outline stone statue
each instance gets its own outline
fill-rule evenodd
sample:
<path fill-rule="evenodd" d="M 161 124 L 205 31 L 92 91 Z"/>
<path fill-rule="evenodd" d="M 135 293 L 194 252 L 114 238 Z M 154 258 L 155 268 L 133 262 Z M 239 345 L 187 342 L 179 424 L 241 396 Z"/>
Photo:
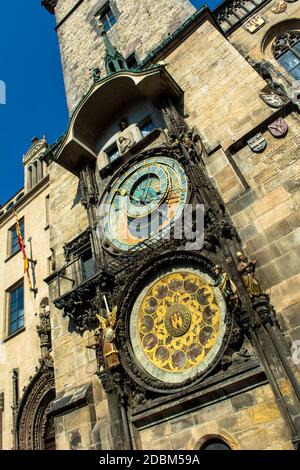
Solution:
<path fill-rule="evenodd" d="M 187 131 L 183 125 L 180 129 L 180 133 L 179 138 L 181 142 L 189 156 L 192 161 L 196 161 L 197 159 L 197 154 L 196 143 L 201 141 L 200 140 L 199 136 L 195 134 L 194 127 L 191 131 Z"/>
<path fill-rule="evenodd" d="M 241 276 L 244 285 L 250 297 L 253 298 L 261 294 L 261 289 L 258 281 L 255 276 L 256 263 L 256 259 L 248 259 L 243 252 L 239 252 L 235 255 L 237 255 L 238 263 L 238 271 Z"/>
<path fill-rule="evenodd" d="M 239 302 L 239 298 L 238 298 L 236 285 L 234 283 L 230 278 L 226 272 L 217 264 L 214 268 L 214 272 L 217 277 L 214 287 L 218 287 L 220 290 L 225 300 L 228 304 L 234 308 L 238 306 Z"/>
<path fill-rule="evenodd" d="M 122 154 L 126 153 L 132 146 L 134 143 L 133 138 L 122 136 L 121 135 L 118 139 L 118 143 L 119 153 Z"/>
<path fill-rule="evenodd" d="M 99 67 L 95 67 L 97 68 L 94 68 L 92 72 L 92 76 L 94 81 L 95 82 L 99 80 L 100 80 L 101 76 L 101 71 Z"/>
<path fill-rule="evenodd" d="M 128 128 L 129 127 L 129 123 L 128 123 L 127 119 L 122 119 L 122 120 L 119 124 L 119 128 L 121 133 L 122 132 Z"/>
<path fill-rule="evenodd" d="M 266 62 L 267 61 L 256 61 L 248 57 L 247 60 L 248 62 L 256 71 L 266 82 L 272 91 L 279 96 L 284 98 L 288 98 L 287 92 L 283 86 L 274 80 L 270 72 L 270 70 Z"/>
<path fill-rule="evenodd" d="M 170 134 L 169 137 L 170 141 L 170 145 L 172 149 L 177 150 L 178 150 L 179 144 L 180 146 L 180 142 L 179 140 L 175 134 Z"/>
<path fill-rule="evenodd" d="M 117 140 L 117 144 L 120 156 L 121 155 L 122 155 L 128 151 L 135 143 L 135 141 L 132 133 L 129 127 L 128 120 L 124 119 L 120 122 L 119 126 L 120 132 L 119 131 L 119 136 Z"/>
<path fill-rule="evenodd" d="M 117 307 L 114 307 L 112 311 L 109 310 L 106 298 L 104 297 L 107 313 L 107 318 L 105 318 L 100 315 L 96 315 L 97 319 L 98 319 L 100 324 L 99 331 L 102 331 L 102 343 L 103 353 L 106 363 L 108 369 L 112 368 L 120 364 L 118 353 L 115 343 L 116 332 L 117 324 Z"/>
<path fill-rule="evenodd" d="M 245 362 L 254 357 L 255 357 L 254 354 L 249 351 L 247 347 L 243 345 L 240 350 L 241 351 L 237 351 L 233 352 L 232 357 L 232 364 L 240 364 Z"/>

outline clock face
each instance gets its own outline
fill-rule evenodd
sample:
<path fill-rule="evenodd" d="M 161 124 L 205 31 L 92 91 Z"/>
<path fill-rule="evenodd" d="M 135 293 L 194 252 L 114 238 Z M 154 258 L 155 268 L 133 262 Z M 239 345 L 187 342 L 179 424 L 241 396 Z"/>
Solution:
<path fill-rule="evenodd" d="M 188 192 L 188 182 L 183 168 L 175 159 L 159 155 L 138 162 L 129 167 L 126 172 L 116 178 L 102 200 L 101 209 L 102 226 L 105 238 L 117 249 L 126 251 L 146 240 L 163 234 L 170 229 L 170 225 L 179 217 L 187 200 Z"/>
<path fill-rule="evenodd" d="M 161 277 L 158 276 L 140 292 L 134 304 L 129 322 L 130 340 L 136 358 L 144 370 L 154 378 L 170 384 L 179 384 L 200 374 L 207 370 L 220 352 L 226 330 L 225 318 L 226 308 L 223 298 L 219 289 L 212 287 L 213 280 L 209 275 L 194 268 L 178 268 L 170 271 Z"/>

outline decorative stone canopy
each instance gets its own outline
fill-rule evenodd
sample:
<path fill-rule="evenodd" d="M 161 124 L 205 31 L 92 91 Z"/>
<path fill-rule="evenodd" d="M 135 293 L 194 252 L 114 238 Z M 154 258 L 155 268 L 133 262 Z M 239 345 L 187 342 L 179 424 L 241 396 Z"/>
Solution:
<path fill-rule="evenodd" d="M 40 3 L 52 14 L 54 14 L 56 5 L 57 5 L 58 1 L 59 0 L 44 0 Z"/>
<path fill-rule="evenodd" d="M 128 68 L 126 62 L 124 58 L 121 54 L 112 44 L 102 24 L 98 25 L 101 29 L 101 34 L 105 48 L 105 65 L 106 71 L 108 75 L 122 70 L 126 70 Z"/>
<path fill-rule="evenodd" d="M 102 128 L 105 128 L 109 122 L 113 119 L 117 112 L 131 103 L 139 99 L 147 99 L 153 102 L 157 102 L 162 95 L 167 95 L 175 99 L 182 95 L 183 92 L 165 69 L 164 65 L 158 65 L 146 71 L 140 72 L 120 71 L 101 80 L 96 82 L 78 106 L 72 116 L 70 121 L 68 130 L 55 155 L 54 160 L 73 174 L 78 175 L 83 161 L 96 161 L 98 153 L 96 147 L 97 141 Z"/>

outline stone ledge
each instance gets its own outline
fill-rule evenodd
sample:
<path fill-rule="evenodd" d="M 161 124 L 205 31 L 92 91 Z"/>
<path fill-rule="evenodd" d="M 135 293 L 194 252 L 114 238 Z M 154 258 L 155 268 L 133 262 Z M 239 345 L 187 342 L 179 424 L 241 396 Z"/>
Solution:
<path fill-rule="evenodd" d="M 176 394 L 154 400 L 150 404 L 139 407 L 132 411 L 132 422 L 137 428 L 142 429 L 167 420 L 179 416 L 184 413 L 195 411 L 221 401 L 240 394 L 267 382 L 264 372 L 257 359 L 235 368 L 218 374 L 211 378 L 207 379 L 196 387 L 191 390 L 186 390 Z"/>
<path fill-rule="evenodd" d="M 93 402 L 93 397 L 92 384 L 90 383 L 78 388 L 74 389 L 72 393 L 65 395 L 64 396 L 64 392 L 60 393 L 54 401 L 50 411 L 51 415 L 56 417 L 64 414 L 72 410 L 80 408 L 84 406 L 88 405 Z"/>

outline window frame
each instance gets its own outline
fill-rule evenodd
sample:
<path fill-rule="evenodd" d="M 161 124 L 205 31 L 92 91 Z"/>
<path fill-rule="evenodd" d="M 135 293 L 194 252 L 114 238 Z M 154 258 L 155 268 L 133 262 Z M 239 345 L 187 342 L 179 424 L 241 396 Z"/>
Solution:
<path fill-rule="evenodd" d="M 18 244 L 18 239 L 16 227 L 17 227 L 17 223 L 15 223 L 12 227 L 8 229 L 8 258 L 10 258 L 14 256 L 20 252 L 21 250 Z M 25 234 L 25 224 L 24 217 L 22 217 L 19 222 L 20 223 L 20 227 L 23 240 L 24 242 Z M 15 245 L 15 243 L 13 243 L 14 239 L 14 233 L 16 237 L 16 250 L 13 249 Z"/>
<path fill-rule="evenodd" d="M 156 129 L 156 124 L 154 120 L 152 115 L 150 114 L 149 114 L 143 118 L 137 125 L 141 133 L 142 137 L 143 138 L 147 137 L 152 131 Z M 144 128 L 149 121 L 150 123 L 150 120 L 153 124 L 153 129 L 146 134 L 144 135 L 142 130 L 143 126 Z"/>
<path fill-rule="evenodd" d="M 24 280 L 23 278 L 17 282 L 6 291 L 7 297 L 7 337 L 9 338 L 17 334 L 25 329 L 25 303 Z M 16 319 L 13 321 L 11 321 L 12 313 L 12 294 L 20 289 L 21 287 L 23 292 L 22 299 L 22 304 L 23 314 L 19 316 L 19 308 L 16 309 Z M 17 327 L 15 330 L 12 330 L 12 323 L 16 323 Z M 22 325 L 18 327 L 18 323 L 21 318 L 23 319 Z M 19 304 L 17 296 L 16 304 L 17 308 Z"/>
<path fill-rule="evenodd" d="M 80 261 L 82 278 L 83 282 L 84 282 L 93 277 L 95 273 L 95 260 L 92 251 L 91 246 L 87 248 L 86 248 L 80 256 Z M 89 267 L 87 263 L 92 263 Z"/>
<path fill-rule="evenodd" d="M 105 149 L 104 150 L 104 151 L 107 156 L 109 163 L 109 164 L 114 162 L 115 161 L 119 158 L 120 158 L 120 155 L 118 147 L 117 142 L 115 141 Z M 115 156 L 113 159 L 111 158 L 110 153 L 113 149 L 116 149 Z"/>
<path fill-rule="evenodd" d="M 96 12 L 95 18 L 98 24 L 100 21 L 103 25 L 106 32 L 110 31 L 117 22 L 117 16 L 115 11 L 110 1 L 107 1 L 97 13 Z M 113 21 L 111 21 L 110 16 L 114 17 L 113 18 Z M 106 26 L 108 23 L 108 29 Z"/>
<path fill-rule="evenodd" d="M 292 74 L 293 70 L 300 66 L 300 49 L 298 50 L 294 47 L 298 44 L 300 44 L 300 32 L 292 31 L 287 31 L 278 35 L 277 35 L 273 41 L 272 48 L 272 53 L 274 58 L 283 70 L 295 80 L 300 82 L 300 79 L 298 79 Z M 281 60 L 287 53 L 292 54 L 296 59 L 298 63 L 290 69 L 284 66 Z M 284 50 L 280 51 L 280 44 L 276 44 L 276 41 L 281 38 L 284 38 L 285 35 L 285 44 L 282 45 L 283 49 Z M 293 34 L 299 36 L 295 43 L 292 46 L 290 43 Z"/>
<path fill-rule="evenodd" d="M 45 230 L 47 230 L 50 226 L 50 194 L 48 194 L 45 198 Z"/>
<path fill-rule="evenodd" d="M 128 56 L 125 60 L 127 66 L 129 70 L 136 70 L 139 66 L 139 62 L 135 51 L 132 52 L 132 53 L 128 55 Z M 131 58 L 135 58 L 134 59 L 136 63 L 136 67 L 130 66 L 128 65 L 128 61 L 132 60 L 131 59 Z"/>

